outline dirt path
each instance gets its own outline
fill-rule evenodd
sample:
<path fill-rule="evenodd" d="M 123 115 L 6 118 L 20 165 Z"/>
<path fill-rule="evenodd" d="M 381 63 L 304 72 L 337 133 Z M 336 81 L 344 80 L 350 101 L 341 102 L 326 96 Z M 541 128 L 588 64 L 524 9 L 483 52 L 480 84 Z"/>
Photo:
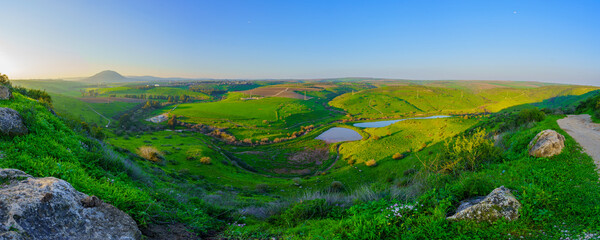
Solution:
<path fill-rule="evenodd" d="M 107 125 L 104 127 L 108 128 L 110 126 L 111 120 L 105 116 L 101 114 L 94 109 L 89 105 L 88 106 L 90 109 L 91 110 L 100 116 L 108 121 Z"/>
<path fill-rule="evenodd" d="M 600 171 L 600 124 L 592 123 L 590 115 L 584 114 L 582 115 L 569 115 L 565 118 L 557 120 L 558 125 L 579 143 L 583 148 L 587 154 L 591 156 L 594 160 L 598 170 Z"/>

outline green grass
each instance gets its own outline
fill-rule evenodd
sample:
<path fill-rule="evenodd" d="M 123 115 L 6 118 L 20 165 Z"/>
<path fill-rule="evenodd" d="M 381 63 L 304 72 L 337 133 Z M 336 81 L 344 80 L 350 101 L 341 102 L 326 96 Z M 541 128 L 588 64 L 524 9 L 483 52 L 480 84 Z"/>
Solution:
<path fill-rule="evenodd" d="M 585 232 L 599 233 L 600 209 L 596 204 L 600 199 L 600 185 L 593 160 L 583 152 L 574 140 L 558 127 L 556 120 L 564 116 L 551 116 L 530 128 L 521 128 L 504 136 L 504 146 L 509 146 L 502 152 L 502 162 L 485 164 L 479 171 L 463 171 L 458 174 L 433 173 L 426 178 L 430 189 L 414 200 L 403 201 L 383 194 L 377 201 L 358 202 L 337 215 L 331 216 L 309 218 L 291 226 L 281 225 L 290 218 L 302 218 L 302 215 L 289 216 L 285 214 L 277 215 L 266 222 L 250 219 L 243 221 L 251 225 L 243 227 L 230 226 L 224 236 L 236 239 L 277 236 L 286 239 L 471 239 L 544 238 L 557 239 L 563 237 L 574 237 Z M 460 200 L 475 196 L 486 195 L 493 189 L 502 185 L 511 189 L 522 205 L 519 219 L 512 222 L 502 220 L 491 223 L 485 222 L 452 222 L 445 219 L 447 215 L 452 213 Z M 566 146 L 562 153 L 552 158 L 535 158 L 527 155 L 527 144 L 539 132 L 546 129 L 555 129 L 566 137 Z M 404 211 L 401 217 L 390 217 L 391 212 L 387 209 L 396 203 L 417 205 L 417 211 Z M 362 180 L 379 179 L 394 171 L 390 166 L 379 165 L 383 170 L 377 175 L 367 177 Z M 425 152 L 438 149 L 439 144 L 424 149 Z M 362 168 L 362 174 L 367 174 L 368 169 Z M 384 185 L 379 188 L 389 188 Z"/>
<path fill-rule="evenodd" d="M 366 90 L 353 94 L 347 93 L 337 97 L 328 104 L 332 106 L 343 109 L 355 117 L 364 118 L 403 117 L 408 116 L 442 114 L 456 114 L 475 113 L 487 111 L 496 112 L 509 107 L 527 103 L 539 102 L 552 97 L 571 95 L 580 95 L 598 89 L 594 87 L 558 85 L 531 88 L 510 88 L 506 87 L 487 89 L 459 89 L 411 85 L 413 86 L 400 86 L 388 87 Z"/>
<path fill-rule="evenodd" d="M 184 116 L 180 120 L 185 122 L 200 123 L 223 128 L 234 135 L 237 139 L 242 140 L 248 138 L 255 140 L 266 138 L 287 137 L 287 134 L 299 130 L 301 126 L 306 126 L 327 120 L 331 118 L 330 113 L 322 105 L 319 99 L 304 100 L 285 98 L 271 97 L 254 100 L 241 100 L 249 96 L 239 93 L 229 93 L 225 100 L 214 102 L 192 103 L 181 104 L 171 113 L 180 116 Z M 169 111 L 173 107 L 166 107 L 154 113 L 156 115 Z"/>
<path fill-rule="evenodd" d="M 139 103 L 118 102 L 114 101 L 109 103 L 86 103 L 76 98 L 57 94 L 51 94 L 53 101 L 54 110 L 59 114 L 66 115 L 81 119 L 86 122 L 93 123 L 103 126 L 107 124 L 107 120 L 96 113 L 92 109 L 108 118 L 112 118 L 117 114 L 125 111 L 139 104 Z M 114 122 L 116 120 L 110 120 Z"/>
<path fill-rule="evenodd" d="M 117 155 L 108 148 L 85 136 L 86 133 L 74 132 L 60 119 L 52 114 L 42 105 L 17 93 L 13 93 L 15 98 L 11 100 L 0 101 L 0 107 L 6 107 L 14 109 L 21 114 L 29 131 L 27 135 L 12 137 L 0 135 L 0 148 L 4 157 L 0 162 L 0 168 L 16 168 L 36 177 L 55 177 L 66 180 L 76 189 L 87 194 L 96 196 L 129 214 L 142 226 L 155 221 L 178 221 L 187 223 L 193 228 L 200 232 L 206 231 L 213 221 L 202 209 L 200 205 L 191 203 L 183 204 L 167 193 L 166 188 L 172 191 L 176 187 L 173 183 L 173 178 L 166 181 L 159 181 L 146 174 L 135 164 Z"/>
<path fill-rule="evenodd" d="M 134 153 L 142 146 L 152 146 L 162 152 L 166 161 L 164 166 L 157 164 L 148 162 L 148 164 L 154 167 L 162 168 L 167 171 L 179 172 L 183 172 L 196 178 L 201 178 L 207 184 L 214 185 L 215 190 L 230 187 L 241 189 L 253 189 L 257 184 L 264 183 L 269 183 L 272 187 L 285 186 L 290 183 L 284 179 L 268 178 L 244 171 L 235 166 L 214 147 L 210 144 L 211 140 L 210 138 L 201 134 L 192 132 L 181 133 L 170 131 L 161 131 L 134 137 L 112 137 L 106 141 L 110 144 L 124 148 Z M 200 157 L 210 157 L 212 163 L 207 165 L 200 163 Z M 194 156 L 194 159 L 187 159 L 188 156 Z"/>
<path fill-rule="evenodd" d="M 155 87 L 148 89 L 137 89 L 132 87 L 120 86 L 119 87 L 103 88 L 99 90 L 102 96 L 106 96 L 110 95 L 115 94 L 119 97 L 121 97 L 127 94 L 132 94 L 137 95 L 144 94 L 149 95 L 172 96 L 177 96 L 186 95 L 200 99 L 210 99 L 210 96 L 203 93 L 196 92 L 190 91 L 186 89 L 178 87 Z"/>

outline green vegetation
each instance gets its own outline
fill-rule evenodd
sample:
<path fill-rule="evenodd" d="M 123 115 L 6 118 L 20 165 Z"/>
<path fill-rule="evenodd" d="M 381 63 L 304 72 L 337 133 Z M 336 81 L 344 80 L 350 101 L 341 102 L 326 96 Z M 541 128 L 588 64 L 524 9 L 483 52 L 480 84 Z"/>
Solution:
<path fill-rule="evenodd" d="M 0 167 L 21 169 L 35 176 L 53 176 L 67 180 L 79 191 L 95 195 L 132 215 L 141 227 L 176 223 L 202 237 L 232 239 L 466 239 L 547 238 L 574 237 L 586 232 L 599 233 L 600 209 L 594 204 L 600 200 L 600 187 L 593 160 L 555 123 L 566 112 L 590 113 L 600 120 L 600 100 L 595 87 L 570 86 L 525 82 L 509 82 L 421 81 L 347 78 L 302 82 L 176 82 L 159 88 L 149 83 L 116 83 L 92 86 L 79 82 L 53 81 L 65 89 L 41 81 L 21 82 L 47 90 L 52 99 L 49 104 L 44 104 L 45 92 L 15 87 L 13 100 L 0 101 L 0 107 L 10 107 L 22 114 L 30 134 L 16 137 L 0 136 Z M 454 212 L 462 200 L 484 195 L 502 185 L 511 189 L 523 206 L 517 221 L 477 222 L 452 222 L 445 219 Z M 536 134 L 545 129 L 553 129 L 566 136 L 564 152 L 551 158 L 535 158 L 527 155 L 527 145 Z M 311 88 L 308 100 L 278 97 L 258 97 L 236 92 L 256 88 L 264 94 L 267 85 L 282 88 Z M 361 119 L 388 118 L 440 114 L 465 114 L 448 118 L 401 121 L 382 128 L 358 128 L 351 125 Z M 359 132 L 363 140 L 328 144 L 314 138 L 331 127 L 346 127 Z M 90 103 L 82 101 L 101 97 L 120 98 L 126 95 L 146 96 L 147 102 L 101 101 Z M 150 123 L 143 119 L 165 113 L 169 116 L 161 123 Z M 198 96 L 195 102 L 180 103 L 174 96 Z M 101 128 L 108 122 L 100 114 L 116 122 L 107 128 Z M 58 116 L 49 110 L 52 105 Z M 80 100 L 82 90 L 87 95 Z"/>
<path fill-rule="evenodd" d="M 303 100 L 287 98 L 272 97 L 257 99 L 249 99 L 249 96 L 239 93 L 229 93 L 224 100 L 216 102 L 212 102 L 181 104 L 171 113 L 182 117 L 178 119 L 183 122 L 196 123 L 222 128 L 233 135 L 239 140 L 250 139 L 254 141 L 266 138 L 271 139 L 287 137 L 302 127 L 321 122 L 331 118 L 330 112 L 325 109 L 319 99 Z M 154 113 L 157 115 L 169 111 L 172 107 L 166 107 Z"/>
<path fill-rule="evenodd" d="M 580 95 L 598 89 L 594 87 L 550 86 L 523 89 L 513 88 L 469 89 L 456 89 L 415 85 L 404 86 L 385 87 L 367 90 L 352 94 L 347 93 L 332 100 L 329 105 L 343 109 L 356 118 L 370 118 L 401 117 L 421 115 L 478 113 L 485 112 L 496 112 L 509 107 L 527 103 L 539 102 L 552 97 L 571 95 Z"/>

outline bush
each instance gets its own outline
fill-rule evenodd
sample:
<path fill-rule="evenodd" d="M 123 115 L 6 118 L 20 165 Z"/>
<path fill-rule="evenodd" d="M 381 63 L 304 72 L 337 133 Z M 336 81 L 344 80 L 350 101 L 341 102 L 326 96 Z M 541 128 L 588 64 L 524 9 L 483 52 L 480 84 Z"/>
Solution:
<path fill-rule="evenodd" d="M 203 157 L 201 158 L 200 159 L 200 163 L 207 165 L 209 165 L 213 162 L 211 162 L 211 158 L 209 157 Z"/>
<path fill-rule="evenodd" d="M 294 226 L 301 222 L 311 219 L 320 219 L 330 217 L 338 217 L 342 214 L 343 210 L 341 207 L 329 205 L 325 199 L 316 199 L 314 200 L 310 200 L 298 202 L 288 209 L 281 215 L 281 219 L 285 225 L 290 226 Z"/>
<path fill-rule="evenodd" d="M 458 170 L 478 170 L 484 162 L 492 162 L 499 158 L 500 154 L 500 150 L 494 146 L 494 142 L 486 138 L 486 132 L 482 129 L 477 129 L 474 133 L 468 136 L 464 136 L 458 137 L 452 142 L 449 141 L 445 142 L 444 156 L 441 161 L 442 171 L 452 172 Z"/>
<path fill-rule="evenodd" d="M 255 187 L 256 191 L 260 193 L 268 193 L 269 191 L 270 190 L 268 185 L 266 184 L 257 184 Z"/>
<path fill-rule="evenodd" d="M 517 116 L 517 122 L 519 125 L 531 122 L 539 122 L 545 119 L 545 113 L 542 111 L 536 108 L 532 109 L 524 109 L 519 112 Z"/>
<path fill-rule="evenodd" d="M 348 159 L 348 164 L 351 165 L 352 165 L 357 161 L 355 159 L 351 158 Z"/>
<path fill-rule="evenodd" d="M 338 181 L 334 181 L 332 182 L 330 187 L 331 191 L 335 192 L 339 192 L 344 190 L 344 186 L 342 182 Z"/>
<path fill-rule="evenodd" d="M 366 161 L 365 164 L 366 166 L 371 167 L 376 165 L 377 164 L 375 160 L 373 159 Z"/>
<path fill-rule="evenodd" d="M 164 159 L 161 152 L 155 148 L 150 146 L 143 146 L 139 148 L 138 149 L 138 155 L 139 155 L 143 158 L 154 162 L 158 162 Z"/>
<path fill-rule="evenodd" d="M 297 186 L 301 185 L 302 181 L 302 179 L 298 177 L 294 178 L 291 180 L 295 183 L 293 184 Z"/>
<path fill-rule="evenodd" d="M 404 158 L 405 156 L 404 154 L 400 153 L 395 153 L 392 158 L 396 160 L 399 160 Z"/>

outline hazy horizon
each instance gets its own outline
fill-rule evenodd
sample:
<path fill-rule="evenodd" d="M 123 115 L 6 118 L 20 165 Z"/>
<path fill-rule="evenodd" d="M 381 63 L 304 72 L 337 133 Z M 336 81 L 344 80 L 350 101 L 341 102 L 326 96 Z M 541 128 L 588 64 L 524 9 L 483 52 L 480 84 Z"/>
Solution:
<path fill-rule="evenodd" d="M 165 3 L 149 1 L 66 1 L 57 3 L 44 1 L 3 2 L 4 14 L 0 15 L 0 21 L 8 24 L 0 25 L 3 36 L 0 40 L 0 71 L 13 79 L 59 79 L 90 76 L 104 70 L 113 70 L 125 76 L 149 76 L 179 78 L 249 79 L 315 79 L 353 76 L 358 77 L 423 80 L 490 80 L 531 81 L 600 86 L 600 34 L 597 30 L 599 3 L 594 1 L 562 2 L 532 1 L 465 1 L 457 2 L 435 1 L 427 2 L 389 1 L 370 3 L 355 1 L 313 1 L 291 2 L 266 1 L 170 1 Z"/>

